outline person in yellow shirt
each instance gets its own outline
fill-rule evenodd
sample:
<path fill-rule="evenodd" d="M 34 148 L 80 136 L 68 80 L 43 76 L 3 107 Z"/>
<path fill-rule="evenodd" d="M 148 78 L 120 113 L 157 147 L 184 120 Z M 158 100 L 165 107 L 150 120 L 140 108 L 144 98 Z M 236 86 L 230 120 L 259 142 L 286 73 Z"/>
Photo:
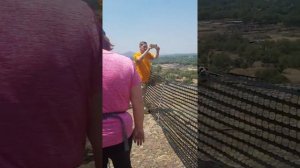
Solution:
<path fill-rule="evenodd" d="M 151 70 L 151 61 L 154 59 L 158 58 L 159 56 L 160 47 L 158 45 L 154 44 L 147 45 L 147 42 L 143 41 L 139 43 L 139 47 L 140 51 L 135 53 L 133 56 L 133 60 L 135 63 L 136 69 L 143 83 L 143 84 L 147 84 L 148 80 L 149 81 Z M 154 48 L 156 49 L 156 54 L 154 55 L 148 51 Z"/>
<path fill-rule="evenodd" d="M 139 47 L 140 51 L 135 53 L 133 56 L 133 60 L 135 64 L 136 68 L 136 70 L 138 73 L 140 77 L 143 84 L 142 87 L 143 95 L 144 103 L 145 101 L 145 95 L 147 87 L 147 83 L 149 82 L 149 78 L 150 78 L 152 60 L 158 58 L 159 56 L 160 47 L 156 44 L 151 44 L 148 46 L 147 42 L 143 41 L 142 40 L 139 44 Z M 148 51 L 153 48 L 156 49 L 156 54 L 154 55 Z M 145 111 L 147 111 L 146 104 L 145 102 L 144 112 Z"/>

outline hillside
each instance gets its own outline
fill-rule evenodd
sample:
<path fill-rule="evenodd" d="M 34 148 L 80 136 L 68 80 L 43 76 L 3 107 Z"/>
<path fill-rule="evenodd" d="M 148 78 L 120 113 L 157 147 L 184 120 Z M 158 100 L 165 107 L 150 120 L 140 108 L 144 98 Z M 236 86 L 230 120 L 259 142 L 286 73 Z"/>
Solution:
<path fill-rule="evenodd" d="M 209 67 L 209 70 L 219 73 L 231 72 L 246 75 L 255 76 L 274 83 L 283 83 L 287 82 L 298 83 L 299 79 L 295 79 L 300 69 L 300 28 L 298 27 L 300 22 L 300 10 L 299 1 L 291 0 L 282 1 L 270 0 L 260 0 L 254 1 L 246 0 L 242 1 L 232 0 L 204 0 L 200 2 L 199 25 L 199 39 L 198 46 L 200 55 L 198 64 Z M 215 11 L 210 13 L 207 11 Z M 272 15 L 272 18 L 267 17 Z"/>
<path fill-rule="evenodd" d="M 254 22 L 262 24 L 268 24 L 283 23 L 289 26 L 300 26 L 300 0 L 202 0 L 197 4 L 199 5 L 198 9 L 199 9 L 198 17 L 200 21 L 206 20 L 227 19 L 236 19 L 241 20 L 245 22 Z"/>
<path fill-rule="evenodd" d="M 170 81 L 183 83 L 186 84 L 192 85 L 196 85 L 198 80 L 197 69 L 197 54 L 172 54 L 174 55 L 169 55 L 161 56 L 160 58 L 153 61 L 153 68 L 152 72 L 159 75 L 165 79 Z"/>

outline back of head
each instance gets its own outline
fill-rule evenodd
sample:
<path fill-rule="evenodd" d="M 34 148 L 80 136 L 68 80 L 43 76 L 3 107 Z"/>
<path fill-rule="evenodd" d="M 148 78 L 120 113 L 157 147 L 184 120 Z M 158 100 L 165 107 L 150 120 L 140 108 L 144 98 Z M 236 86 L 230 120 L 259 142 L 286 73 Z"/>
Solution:
<path fill-rule="evenodd" d="M 111 43 L 109 39 L 106 35 L 106 34 L 102 28 L 102 49 L 109 51 L 111 51 L 113 49 L 113 45 Z"/>
<path fill-rule="evenodd" d="M 85 137 L 87 99 L 92 85 L 88 82 L 92 79 L 91 74 L 99 59 L 99 36 L 93 12 L 83 0 L 51 0 L 47 1 L 33 0 L 0 0 L 0 25 L 1 29 L 0 34 L 0 124 L 0 149 L 0 167 L 66 167 L 76 167 L 81 162 Z"/>

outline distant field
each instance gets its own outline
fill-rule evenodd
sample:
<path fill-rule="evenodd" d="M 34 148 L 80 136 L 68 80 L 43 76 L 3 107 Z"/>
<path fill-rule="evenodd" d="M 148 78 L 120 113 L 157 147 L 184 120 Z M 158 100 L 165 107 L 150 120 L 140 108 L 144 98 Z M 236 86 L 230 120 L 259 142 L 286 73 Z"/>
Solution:
<path fill-rule="evenodd" d="M 156 64 L 173 64 L 188 65 L 192 65 L 197 66 L 197 54 L 195 53 L 191 53 L 193 54 L 177 54 L 167 55 L 159 57 L 159 59 L 155 59 L 153 62 L 154 66 Z"/>
<path fill-rule="evenodd" d="M 282 24 L 263 24 L 247 23 L 237 20 L 232 20 L 224 19 L 222 20 L 200 21 L 199 26 L 199 35 L 200 39 L 199 48 L 203 56 L 201 61 L 210 68 L 213 67 L 214 71 L 229 72 L 253 77 L 257 74 L 264 79 L 266 75 L 267 71 L 276 71 L 277 75 L 267 75 L 269 77 L 273 76 L 278 81 L 298 84 L 300 83 L 299 62 L 299 49 L 300 29 L 296 27 L 287 27 Z M 260 66 L 254 65 L 254 62 L 262 62 Z"/>
<path fill-rule="evenodd" d="M 191 65 L 185 65 L 174 63 L 176 64 L 159 64 L 162 68 L 163 70 L 172 69 L 188 70 L 189 71 L 197 71 L 197 66 Z"/>
<path fill-rule="evenodd" d="M 174 81 L 187 84 L 196 85 L 197 83 L 198 78 L 197 71 L 198 55 L 194 53 L 190 54 L 176 54 L 164 56 L 161 56 L 160 58 L 153 61 L 153 70 L 164 78 L 170 81 Z"/>
<path fill-rule="evenodd" d="M 292 27 L 288 28 L 282 25 L 267 25 L 261 26 L 253 24 L 251 25 L 247 24 L 237 23 L 228 22 L 225 20 L 218 20 L 214 21 L 204 21 L 199 23 L 199 28 L 200 38 L 202 37 L 200 36 L 205 36 L 214 33 L 222 33 L 229 32 L 242 33 L 243 37 L 247 38 L 251 40 L 256 39 L 264 39 L 275 40 L 286 39 L 294 41 L 295 40 L 300 39 L 300 29 Z"/>
<path fill-rule="evenodd" d="M 156 72 L 154 73 L 157 73 L 163 77 L 168 79 L 169 80 L 173 81 L 187 83 L 185 84 L 197 85 L 198 79 L 197 70 L 197 66 L 195 65 L 184 65 L 176 63 L 170 63 L 168 64 L 157 64 L 153 65 L 154 72 L 155 70 Z M 161 69 L 160 72 L 157 72 L 158 67 L 162 68 Z"/>

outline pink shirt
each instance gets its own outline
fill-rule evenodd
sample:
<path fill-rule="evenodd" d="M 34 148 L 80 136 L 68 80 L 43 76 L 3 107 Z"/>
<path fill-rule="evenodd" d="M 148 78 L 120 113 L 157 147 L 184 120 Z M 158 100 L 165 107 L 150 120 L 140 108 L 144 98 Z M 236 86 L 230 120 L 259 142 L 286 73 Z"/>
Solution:
<path fill-rule="evenodd" d="M 128 111 L 127 110 L 129 106 L 130 98 L 130 92 L 132 87 L 137 85 L 141 82 L 138 74 L 135 69 L 133 62 L 129 58 L 110 51 L 103 50 L 103 78 L 102 82 L 103 92 L 103 113 Z M 103 128 L 102 132 L 103 142 L 103 147 L 107 147 L 121 143 L 123 141 L 122 136 L 122 131 L 120 121 L 117 119 L 110 118 L 103 120 Z M 128 137 L 132 134 L 133 126 L 133 122 L 131 117 L 129 113 L 120 114 L 126 126 L 127 135 Z"/>
<path fill-rule="evenodd" d="M 88 103 L 92 96 L 100 94 L 101 76 L 99 36 L 94 14 L 87 4 L 81 0 L 51 0 L 47 1 L 35 0 L 0 0 L 0 7 L 0 133 L 0 168 L 74 168 L 80 165 L 84 157 L 87 125 Z"/>

